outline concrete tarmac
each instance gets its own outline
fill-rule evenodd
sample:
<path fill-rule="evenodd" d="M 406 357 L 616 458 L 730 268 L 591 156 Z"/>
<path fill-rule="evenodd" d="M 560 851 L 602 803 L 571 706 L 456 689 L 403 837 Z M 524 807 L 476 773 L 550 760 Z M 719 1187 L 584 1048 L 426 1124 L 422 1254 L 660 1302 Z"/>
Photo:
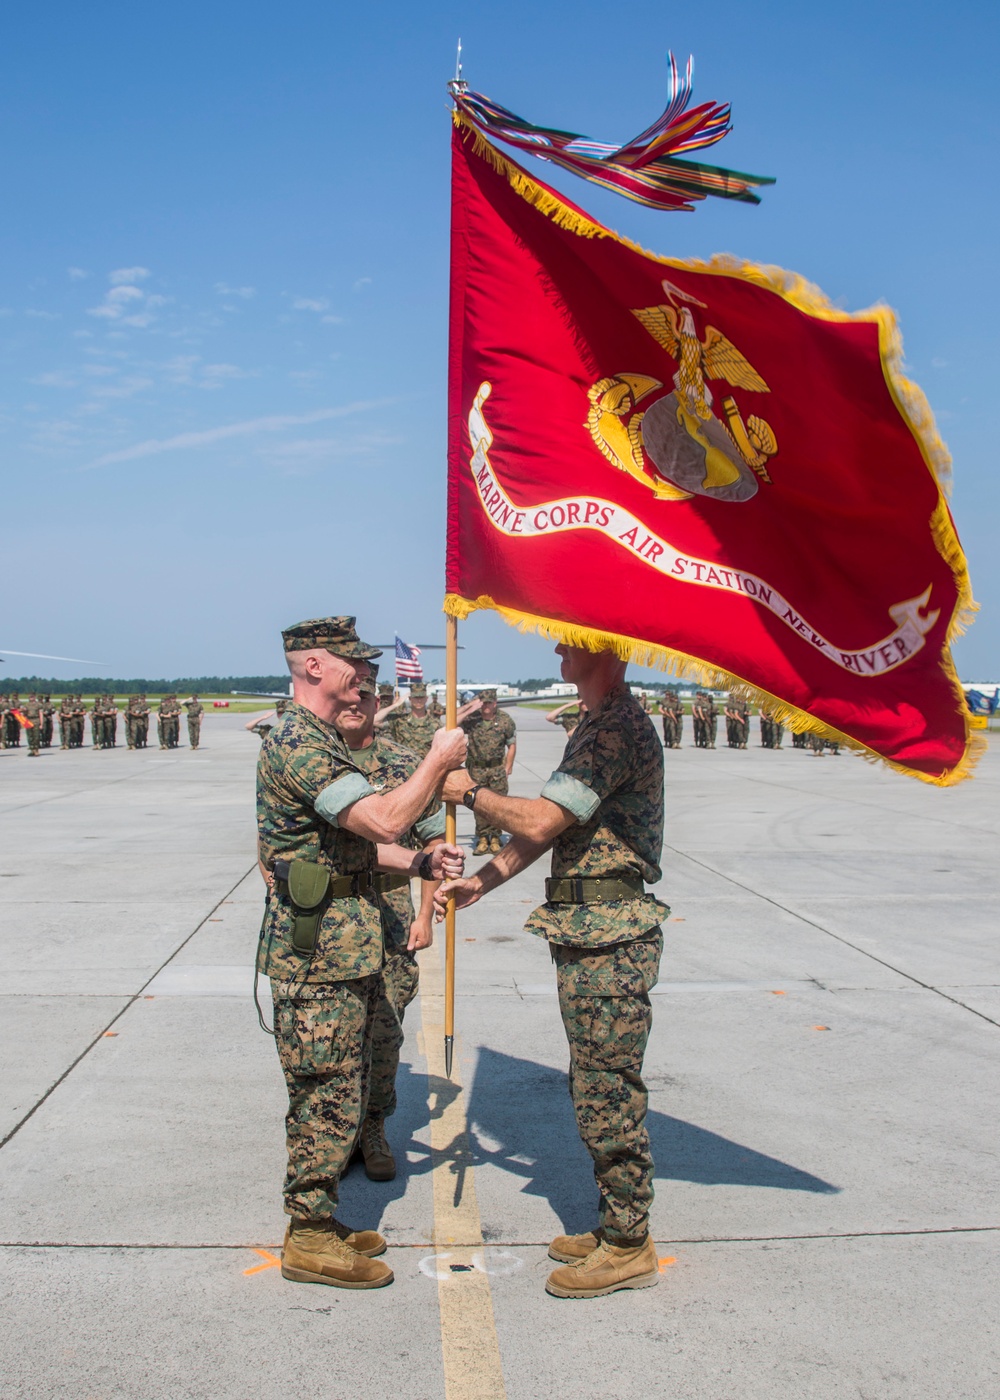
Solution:
<path fill-rule="evenodd" d="M 854 759 L 792 751 L 703 752 L 690 746 L 665 754 L 667 817 L 661 895 L 672 907 L 646 1065 L 658 1193 L 653 1218 L 662 1276 L 658 1288 L 578 1303 L 543 1293 L 551 1236 L 592 1227 L 597 1196 L 566 1092 L 566 1052 L 547 947 L 520 930 L 542 891 L 542 863 L 459 919 L 456 1081 L 442 1078 L 440 948 L 422 955 L 423 996 L 408 1010 L 397 1114 L 389 1126 L 401 1173 L 378 1186 L 356 1168 L 342 1182 L 342 1218 L 386 1232 L 395 1284 L 373 1293 L 288 1284 L 279 1275 L 284 1089 L 273 1046 L 259 1028 L 250 995 L 262 889 L 254 863 L 253 776 L 258 743 L 238 717 L 209 715 L 200 751 L 0 751 L 0 1316 L 0 1395 L 73 1400 L 283 1399 L 528 1400 L 561 1393 L 602 1400 L 661 1394 L 701 1400 L 985 1398 L 1000 1393 L 997 1102 L 1000 1056 L 1000 955 L 997 948 L 998 740 L 970 783 L 939 791 Z M 533 796 L 559 759 L 563 733 L 522 708 L 513 792 Z"/>

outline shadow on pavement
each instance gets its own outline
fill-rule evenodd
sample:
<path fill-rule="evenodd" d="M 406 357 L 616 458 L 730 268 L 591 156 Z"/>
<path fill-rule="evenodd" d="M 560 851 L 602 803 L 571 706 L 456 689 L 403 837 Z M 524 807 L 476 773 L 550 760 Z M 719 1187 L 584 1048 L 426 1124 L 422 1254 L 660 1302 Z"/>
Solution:
<path fill-rule="evenodd" d="M 426 1077 L 402 1063 L 397 1081 L 398 1109 L 386 1125 L 400 1168 L 395 1182 L 373 1186 L 356 1166 L 345 1182 L 345 1196 L 363 1208 L 367 1222 L 389 1202 L 403 1196 L 408 1177 L 425 1174 L 443 1160 L 454 1178 L 456 1203 L 461 1197 L 468 1168 L 491 1165 L 523 1179 L 522 1192 L 544 1198 L 568 1230 L 588 1228 L 593 1214 L 593 1182 L 585 1151 L 578 1136 L 564 1072 L 484 1047 L 480 1052 L 467 1101 L 468 1133 L 434 1156 L 415 1136 L 459 1091 L 447 1081 L 432 1077 L 428 1104 Z M 707 1185 L 731 1185 L 834 1194 L 841 1188 L 796 1167 L 683 1120 L 651 1108 L 646 1120 L 653 1151 L 656 1180 L 675 1180 Z"/>

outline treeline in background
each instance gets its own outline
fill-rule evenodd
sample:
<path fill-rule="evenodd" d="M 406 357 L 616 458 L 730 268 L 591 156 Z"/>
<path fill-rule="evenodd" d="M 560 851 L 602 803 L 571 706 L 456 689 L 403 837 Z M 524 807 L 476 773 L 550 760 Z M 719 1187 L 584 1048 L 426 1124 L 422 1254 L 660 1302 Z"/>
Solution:
<path fill-rule="evenodd" d="M 283 675 L 226 677 L 212 676 L 173 678 L 84 678 L 65 680 L 38 677 L 0 678 L 0 694 L 18 693 L 22 698 L 30 693 L 50 695 L 79 694 L 196 694 L 200 695 L 227 694 L 236 690 L 287 694 L 289 679 L 287 672 Z"/>

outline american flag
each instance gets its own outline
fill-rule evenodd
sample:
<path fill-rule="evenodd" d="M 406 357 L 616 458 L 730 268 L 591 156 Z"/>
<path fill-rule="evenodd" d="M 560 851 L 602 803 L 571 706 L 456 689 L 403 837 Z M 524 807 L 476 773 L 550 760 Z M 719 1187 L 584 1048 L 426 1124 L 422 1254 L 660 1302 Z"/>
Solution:
<path fill-rule="evenodd" d="M 424 677 L 422 668 L 418 659 L 420 655 L 419 647 L 407 645 L 397 634 L 395 638 L 395 668 L 397 680 L 422 681 Z"/>

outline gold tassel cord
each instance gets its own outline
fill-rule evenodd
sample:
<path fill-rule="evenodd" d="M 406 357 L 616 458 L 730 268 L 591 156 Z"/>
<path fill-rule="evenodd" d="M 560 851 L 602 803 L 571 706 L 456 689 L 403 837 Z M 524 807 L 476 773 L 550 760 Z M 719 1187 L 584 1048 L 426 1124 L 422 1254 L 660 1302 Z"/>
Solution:
<path fill-rule="evenodd" d="M 612 650 L 623 660 L 695 681 L 709 688 L 729 690 L 754 704 L 766 706 L 780 723 L 794 733 L 812 732 L 851 750 L 867 760 L 937 787 L 953 786 L 970 776 L 976 764 L 986 751 L 987 739 L 970 729 L 963 699 L 962 713 L 966 720 L 966 745 L 961 759 L 952 770 L 936 775 L 922 772 L 883 756 L 860 741 L 744 679 L 705 660 L 680 651 L 634 638 L 524 612 L 501 605 L 486 594 L 472 600 L 457 594 L 447 594 L 442 609 L 447 615 L 463 620 L 476 610 L 491 610 L 524 633 L 532 632 L 566 644 L 594 651 Z M 961 694 L 949 656 L 948 667 Z"/>
<path fill-rule="evenodd" d="M 880 360 L 890 396 L 916 443 L 940 494 L 929 524 L 933 544 L 952 572 L 957 598 L 946 634 L 946 648 L 969 627 L 978 608 L 973 596 L 968 566 L 946 499 L 951 487 L 951 458 L 924 392 L 905 374 L 901 331 L 892 308 L 880 304 L 852 314 L 835 307 L 822 290 L 799 274 L 771 265 L 752 263 L 728 254 L 716 254 L 709 260 L 664 258 L 567 206 L 557 195 L 541 186 L 487 141 L 458 110 L 452 115 L 464 138 L 473 137 L 473 151 L 504 177 L 518 195 L 561 228 L 584 238 L 609 238 L 664 267 L 706 275 L 734 277 L 773 292 L 800 311 L 816 319 L 842 323 L 876 323 Z M 568 643 L 602 649 L 611 646 L 622 658 L 686 674 L 718 689 L 731 684 L 748 698 L 764 697 L 764 702 L 780 713 L 784 702 L 698 659 L 635 639 L 620 638 L 514 612 L 486 598 L 473 603 L 450 594 L 444 611 L 454 599 L 458 617 L 483 606 L 496 611 L 523 630 L 539 630 Z M 789 705 L 787 726 L 797 732 L 812 730 L 905 774 L 946 787 L 969 776 L 987 741 L 970 729 L 964 695 L 949 651 L 944 651 L 939 664 L 953 686 L 957 712 L 965 719 L 966 747 L 962 760 L 949 774 L 933 778 L 889 760 Z M 572 640 L 571 632 L 601 640 L 594 642 Z M 710 676 L 722 677 L 716 686 Z"/>

